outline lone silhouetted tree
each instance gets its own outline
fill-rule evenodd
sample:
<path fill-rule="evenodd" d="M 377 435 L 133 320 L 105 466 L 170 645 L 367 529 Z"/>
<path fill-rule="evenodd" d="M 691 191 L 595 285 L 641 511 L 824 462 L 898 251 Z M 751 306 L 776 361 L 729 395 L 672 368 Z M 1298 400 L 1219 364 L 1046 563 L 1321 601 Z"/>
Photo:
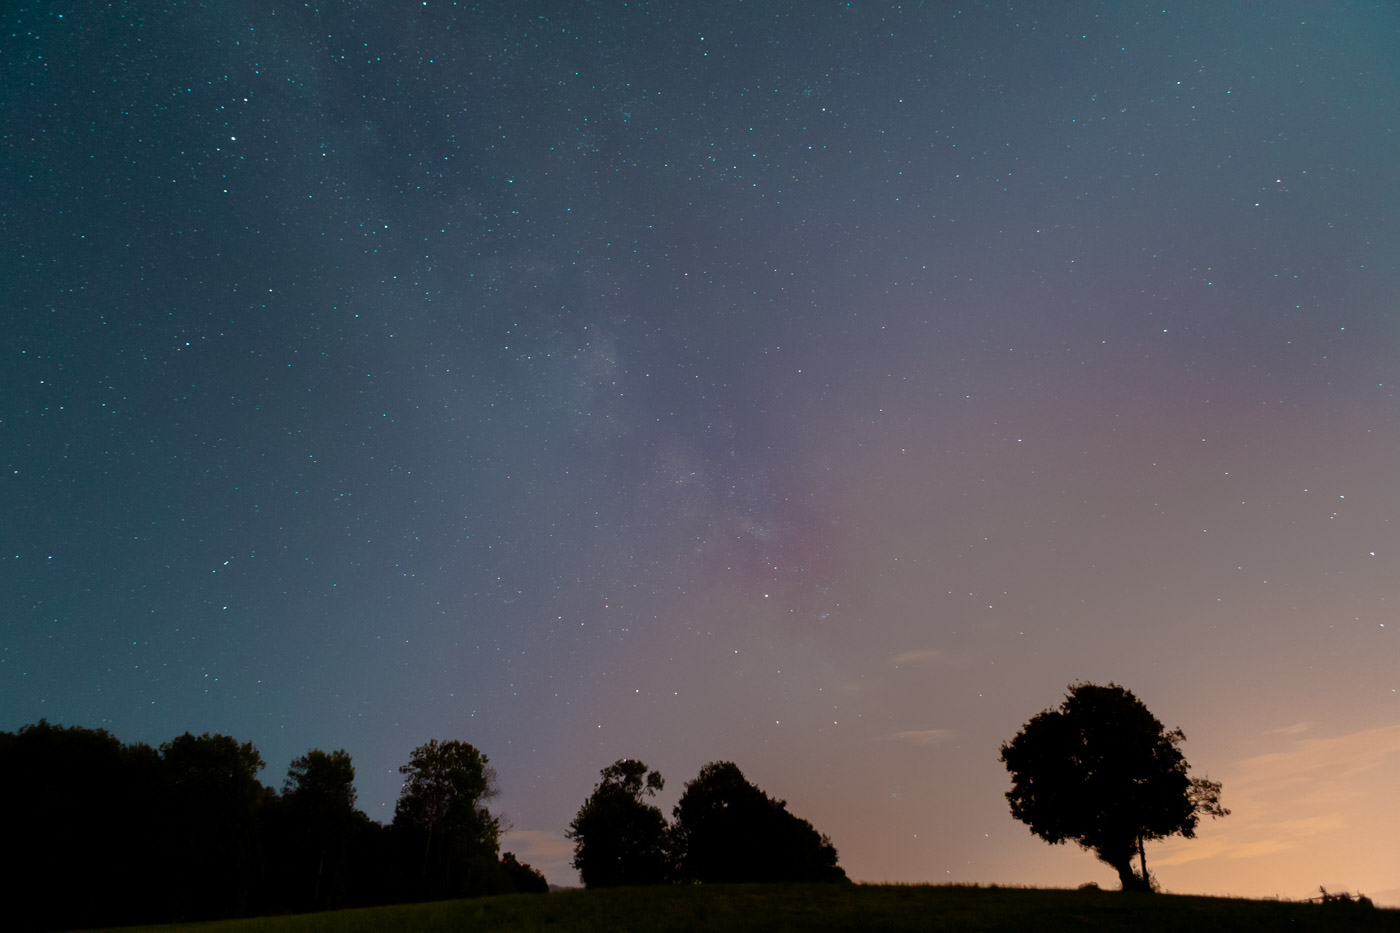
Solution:
<path fill-rule="evenodd" d="M 681 880 L 697 882 L 757 882 L 848 881 L 845 871 L 837 865 L 837 852 L 828 837 L 817 832 L 811 824 L 786 810 L 786 801 L 773 799 L 746 779 L 733 762 L 713 762 L 704 766 L 695 780 L 689 782 L 673 813 L 672 850 Z"/>
<path fill-rule="evenodd" d="M 633 759 L 621 759 L 601 771 L 602 779 L 582 805 L 566 834 L 575 844 L 573 863 L 586 887 L 655 884 L 668 879 L 667 825 L 661 810 L 643 799 L 664 788 L 664 780 L 658 771 L 648 771 L 643 762 Z"/>
<path fill-rule="evenodd" d="M 1010 742 L 1002 745 L 1000 757 L 1012 777 L 1012 789 L 1006 793 L 1013 817 L 1027 824 L 1032 832 L 1052 844 L 1073 840 L 1116 870 L 1124 890 L 1154 890 L 1145 859 L 1144 842 L 1177 834 L 1192 839 L 1201 814 L 1219 818 L 1230 813 L 1220 803 L 1221 783 L 1188 776 L 1188 764 L 1179 748 L 1185 737 L 1180 728 L 1168 731 L 1130 691 L 1113 683 L 1107 685 L 1073 684 L 1059 709 L 1048 709 L 1034 716 Z M 1140 870 L 1133 869 L 1134 855 L 1140 860 Z"/>

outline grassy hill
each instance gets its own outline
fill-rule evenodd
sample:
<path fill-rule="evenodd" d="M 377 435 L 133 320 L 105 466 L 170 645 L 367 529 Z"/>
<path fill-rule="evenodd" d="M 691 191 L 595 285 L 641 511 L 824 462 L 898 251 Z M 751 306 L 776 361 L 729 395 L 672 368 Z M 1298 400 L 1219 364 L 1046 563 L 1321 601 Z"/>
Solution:
<path fill-rule="evenodd" d="M 616 933 L 620 931 L 695 933 L 702 931 L 1068 931 L 1189 931 L 1193 933 L 1271 931 L 1400 931 L 1400 911 L 1363 908 L 1352 904 L 1320 904 L 1109 892 L 951 886 L 852 885 L 711 885 L 568 891 L 546 895 L 519 895 L 191 925 L 142 928 L 167 932 L 186 929 L 209 933 L 290 933 L 303 930 L 330 933 L 459 933 L 464 930 L 486 933 Z"/>

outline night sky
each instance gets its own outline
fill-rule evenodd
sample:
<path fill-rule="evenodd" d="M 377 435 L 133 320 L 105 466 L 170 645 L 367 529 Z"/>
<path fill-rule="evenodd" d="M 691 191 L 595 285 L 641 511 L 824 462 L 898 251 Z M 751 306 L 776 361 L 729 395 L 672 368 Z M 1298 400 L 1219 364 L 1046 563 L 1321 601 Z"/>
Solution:
<path fill-rule="evenodd" d="M 376 4 L 36 2 L 4 5 L 0 75 L 0 730 L 47 718 L 158 745 L 185 731 L 222 732 L 256 744 L 277 787 L 295 755 L 344 747 L 354 758 L 362 809 L 389 821 L 409 750 L 431 738 L 468 740 L 498 768 L 509 848 L 557 883 L 576 884 L 563 831 L 606 764 L 635 756 L 666 776 L 665 810 L 706 761 L 726 760 L 831 837 L 853 879 L 1115 886 L 1113 871 L 1074 847 L 1048 847 L 1009 816 L 998 746 L 1079 679 L 1129 686 L 1168 727 L 1181 726 L 1194 772 L 1221 781 L 1232 817 L 1147 852 L 1168 891 L 1304 897 L 1324 883 L 1400 904 L 1400 172 L 1400 8 L 1390 3 L 447 2 Z"/>

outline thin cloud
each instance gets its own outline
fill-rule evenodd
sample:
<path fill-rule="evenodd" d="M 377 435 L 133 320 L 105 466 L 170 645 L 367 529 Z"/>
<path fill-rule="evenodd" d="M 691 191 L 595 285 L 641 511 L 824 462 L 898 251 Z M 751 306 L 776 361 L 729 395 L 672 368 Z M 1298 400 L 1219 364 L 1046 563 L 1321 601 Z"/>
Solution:
<path fill-rule="evenodd" d="M 1308 721 L 1301 721 L 1289 725 L 1263 732 L 1260 736 L 1291 735 L 1296 735 L 1304 733 L 1312 728 L 1312 723 Z"/>
<path fill-rule="evenodd" d="M 502 835 L 501 850 L 512 852 L 521 861 L 541 872 L 549 882 L 569 886 L 578 885 L 578 878 L 571 864 L 574 844 L 560 833 L 546 830 L 513 830 Z"/>
<path fill-rule="evenodd" d="M 572 857 L 575 844 L 558 832 L 535 830 L 512 830 L 502 835 L 502 849 L 511 849 L 521 860 L 528 861 L 532 858 L 549 858 Z"/>
<path fill-rule="evenodd" d="M 1242 859 L 1270 855 L 1288 850 L 1294 846 L 1290 843 L 1275 839 L 1266 839 L 1255 842 L 1238 845 L 1226 853 L 1225 857 L 1233 859 Z"/>
<path fill-rule="evenodd" d="M 928 729 L 926 730 L 906 730 L 889 734 L 883 737 L 888 740 L 902 742 L 918 746 L 936 745 L 955 737 L 956 731 L 949 729 Z"/>
<path fill-rule="evenodd" d="M 1157 865 L 1179 865 L 1208 858 L 1251 859 L 1299 850 L 1329 851 L 1346 847 L 1342 837 L 1359 826 L 1387 775 L 1400 768 L 1400 725 L 1370 729 L 1336 737 L 1297 739 L 1285 750 L 1245 758 L 1223 771 L 1224 801 L 1234 812 L 1220 824 L 1202 823 L 1203 840 L 1172 840 Z M 1300 735 L 1312 727 L 1306 722 L 1271 731 L 1280 737 Z"/>
<path fill-rule="evenodd" d="M 939 660 L 945 656 L 945 652 L 940 649 L 914 649 L 894 655 L 891 659 L 892 665 L 927 663 Z"/>

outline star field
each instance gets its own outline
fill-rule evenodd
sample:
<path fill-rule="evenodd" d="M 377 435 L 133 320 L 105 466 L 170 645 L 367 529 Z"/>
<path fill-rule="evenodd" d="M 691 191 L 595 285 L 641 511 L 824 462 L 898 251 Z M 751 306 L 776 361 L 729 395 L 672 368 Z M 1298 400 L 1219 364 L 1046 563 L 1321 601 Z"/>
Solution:
<path fill-rule="evenodd" d="M 605 764 L 637 756 L 667 777 L 666 810 L 703 763 L 724 758 L 831 837 L 853 879 L 1069 885 L 1112 882 L 1089 854 L 1043 845 L 1008 816 L 997 746 L 1078 679 L 1121 682 L 1187 738 L 1187 759 L 1222 784 L 1232 817 L 1152 853 L 1168 890 L 1306 897 L 1320 882 L 1400 904 L 1397 814 L 1376 808 L 1400 759 L 1400 486 L 1400 261 L 1399 17 L 1390 5 L 798 3 L 426 3 L 398 9 L 33 4 L 4 12 L 0 144 L 0 730 L 47 718 L 156 744 L 188 730 L 223 732 L 258 746 L 275 786 L 292 758 L 314 747 L 351 753 L 365 812 L 389 820 L 408 750 L 432 737 L 472 742 L 498 767 L 511 848 L 558 883 L 576 883 L 562 833 Z"/>

